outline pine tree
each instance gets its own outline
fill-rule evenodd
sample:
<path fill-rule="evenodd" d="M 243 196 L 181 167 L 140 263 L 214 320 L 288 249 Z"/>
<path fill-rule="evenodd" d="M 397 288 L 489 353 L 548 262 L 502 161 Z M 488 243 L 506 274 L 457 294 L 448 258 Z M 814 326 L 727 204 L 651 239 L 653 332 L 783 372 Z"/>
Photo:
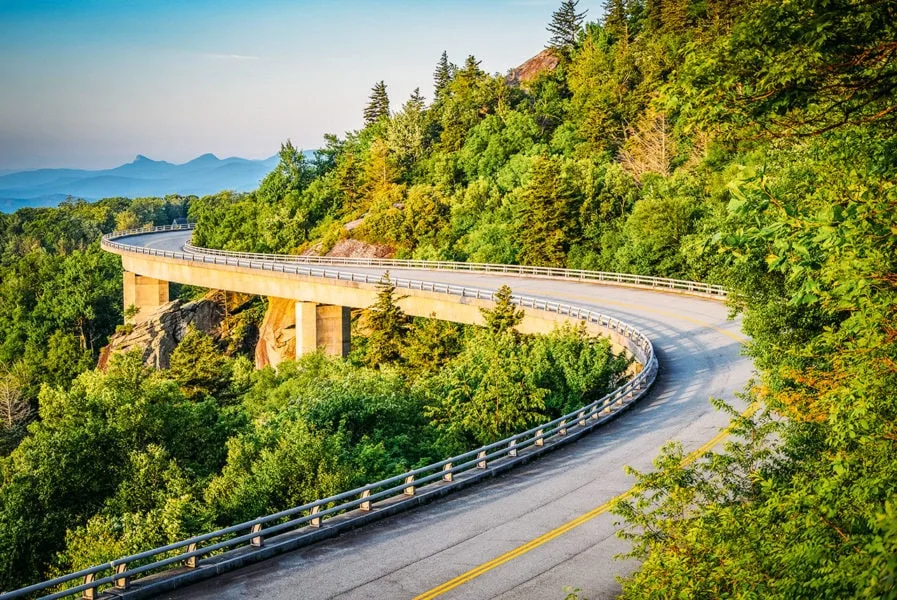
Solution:
<path fill-rule="evenodd" d="M 368 336 L 365 362 L 370 366 L 375 367 L 390 363 L 394 363 L 400 361 L 403 341 L 409 326 L 409 318 L 397 303 L 401 298 L 395 298 L 395 285 L 391 282 L 387 271 L 378 284 L 377 300 L 373 305 L 364 311 L 362 318 L 364 326 L 367 330 Z"/>
<path fill-rule="evenodd" d="M 434 73 L 434 98 L 438 101 L 443 97 L 445 89 L 451 81 L 457 69 L 455 65 L 449 62 L 447 52 L 443 51 Z"/>
<path fill-rule="evenodd" d="M 420 88 L 416 87 L 413 91 L 403 109 L 407 112 L 411 110 L 418 112 L 422 111 L 425 107 L 426 102 L 424 96 L 420 92 Z"/>
<path fill-rule="evenodd" d="M 495 305 L 493 309 L 480 309 L 485 321 L 487 328 L 494 333 L 499 334 L 512 329 L 522 321 L 525 312 L 517 307 L 512 301 L 512 291 L 509 286 L 503 285 L 500 289 L 495 292 L 494 297 Z"/>
<path fill-rule="evenodd" d="M 384 80 L 376 83 L 372 89 L 368 104 L 364 111 L 364 115 L 366 126 L 376 122 L 381 118 L 389 115 L 389 100 L 386 87 Z"/>
<path fill-rule="evenodd" d="M 232 372 L 232 361 L 220 352 L 211 336 L 189 325 L 188 330 L 170 356 L 169 376 L 176 381 L 187 398 L 200 398 L 210 394 L 220 400 L 228 395 Z"/>
<path fill-rule="evenodd" d="M 604 20 L 605 28 L 611 35 L 625 43 L 629 41 L 629 17 L 626 0 L 606 0 L 604 4 Z"/>
<path fill-rule="evenodd" d="M 481 61 L 476 59 L 475 55 L 469 55 L 465 61 L 464 67 L 462 71 L 465 75 L 472 76 L 478 76 L 484 74 L 480 67 Z"/>
<path fill-rule="evenodd" d="M 544 156 L 537 159 L 533 164 L 531 179 L 523 193 L 525 201 L 520 232 L 522 250 L 521 258 L 526 265 L 560 267 L 565 266 L 566 254 L 571 242 L 571 227 L 575 227 L 576 220 L 574 202 L 574 191 L 565 177 L 561 176 L 559 161 Z"/>
<path fill-rule="evenodd" d="M 575 45 L 577 36 L 584 21 L 585 16 L 588 11 L 577 13 L 576 11 L 579 0 L 564 0 L 558 10 L 553 12 L 551 23 L 547 26 L 547 30 L 552 34 L 547 47 L 561 50 L 565 50 Z"/>

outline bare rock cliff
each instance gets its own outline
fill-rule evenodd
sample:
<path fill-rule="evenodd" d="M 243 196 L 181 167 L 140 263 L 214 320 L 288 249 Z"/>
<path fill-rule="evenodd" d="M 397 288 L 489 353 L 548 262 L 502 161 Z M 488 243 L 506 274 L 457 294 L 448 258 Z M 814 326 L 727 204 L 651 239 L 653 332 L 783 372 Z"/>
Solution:
<path fill-rule="evenodd" d="M 259 338 L 255 352 L 255 366 L 259 369 L 269 365 L 275 366 L 286 359 L 295 359 L 296 345 L 296 322 L 295 301 L 270 297 L 267 310 L 259 330 Z"/>
<path fill-rule="evenodd" d="M 550 49 L 545 49 L 519 66 L 510 70 L 506 78 L 507 83 L 513 86 L 524 85 L 533 80 L 545 71 L 552 71 L 557 68 L 560 61 L 556 53 Z"/>
<path fill-rule="evenodd" d="M 224 316 L 223 306 L 210 297 L 191 302 L 175 300 L 159 307 L 143 321 L 132 326 L 127 326 L 111 337 L 109 343 L 101 352 L 98 364 L 99 369 L 105 369 L 111 356 L 116 353 L 125 353 L 136 349 L 140 352 L 147 366 L 164 369 L 170 366 L 170 356 L 191 325 L 204 332 L 211 333 L 219 326 Z"/>

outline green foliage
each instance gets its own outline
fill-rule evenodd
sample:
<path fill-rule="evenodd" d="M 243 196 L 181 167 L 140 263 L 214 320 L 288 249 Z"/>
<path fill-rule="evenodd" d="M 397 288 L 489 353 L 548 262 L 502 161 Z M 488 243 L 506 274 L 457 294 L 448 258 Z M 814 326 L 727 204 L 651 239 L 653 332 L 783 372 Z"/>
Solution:
<path fill-rule="evenodd" d="M 426 413 L 436 427 L 438 448 L 445 454 L 459 453 L 476 445 L 487 444 L 539 423 L 561 415 L 566 410 L 580 406 L 590 399 L 606 392 L 621 376 L 628 364 L 625 359 L 614 356 L 607 342 L 593 340 L 580 328 L 563 328 L 548 336 L 522 336 L 505 327 L 500 329 L 480 329 L 473 333 L 461 353 L 436 373 L 419 381 L 417 386 L 426 399 Z"/>
<path fill-rule="evenodd" d="M 382 118 L 389 116 L 389 100 L 385 83 L 379 80 L 373 87 L 370 95 L 369 102 L 364 111 L 364 117 L 366 125 L 371 125 L 376 123 Z"/>
<path fill-rule="evenodd" d="M 447 52 L 443 51 L 438 62 L 433 77 L 435 98 L 437 102 L 441 99 L 446 88 L 449 84 L 457 68 L 457 66 L 449 62 Z"/>
<path fill-rule="evenodd" d="M 559 160 L 546 157 L 538 157 L 533 163 L 531 177 L 527 186 L 521 191 L 523 206 L 521 213 L 520 237 L 522 249 L 521 257 L 526 264 L 559 267 L 564 266 L 566 254 L 578 232 L 570 225 L 576 222 L 576 212 L 575 193 L 567 178 L 561 172 L 561 164 Z"/>
<path fill-rule="evenodd" d="M 377 301 L 370 307 L 364 311 L 362 318 L 367 337 L 365 364 L 374 367 L 381 366 L 397 360 L 401 357 L 404 338 L 409 326 L 409 319 L 397 303 L 400 299 L 395 296 L 395 287 L 390 280 L 388 271 L 378 284 Z"/>
<path fill-rule="evenodd" d="M 559 49 L 565 49 L 571 47 L 576 43 L 578 34 L 581 29 L 587 10 L 580 13 L 576 13 L 579 0 L 564 0 L 559 8 L 553 12 L 551 22 L 546 28 L 552 35 L 549 41 L 548 47 Z"/>
<path fill-rule="evenodd" d="M 330 137 L 311 162 L 286 141 L 277 167 L 252 194 L 223 193 L 188 202 L 197 244 L 235 250 L 275 252 L 326 251 L 344 236 L 386 245 L 403 257 L 567 266 L 707 280 L 728 286 L 732 310 L 741 314 L 760 379 L 750 394 L 765 406 L 753 420 L 733 416 L 738 439 L 722 452 L 686 465 L 680 448 L 668 448 L 628 503 L 618 507 L 641 570 L 623 583 L 626 597 L 894 597 L 897 541 L 895 498 L 895 379 L 897 146 L 894 141 L 895 7 L 886 0 L 607 1 L 602 23 L 585 23 L 575 1 L 562 3 L 549 26 L 561 63 L 519 85 L 484 72 L 473 55 L 458 69 L 443 52 L 434 74 L 435 97 L 429 106 L 417 92 L 393 115 L 383 82 L 376 84 L 363 130 Z M 6 457 L 0 460 L 0 586 L 7 587 L 206 528 L 286 507 L 498 438 L 578 406 L 611 388 L 629 366 L 606 345 L 572 328 L 538 339 L 513 332 L 520 313 L 508 302 L 485 314 L 487 328 L 471 329 L 406 318 L 387 282 L 365 319 L 370 338 L 356 338 L 360 366 L 315 355 L 251 374 L 245 361 L 224 358 L 203 335 L 188 335 L 168 373 L 150 375 L 132 358 L 119 359 L 107 374 L 84 373 L 121 316 L 118 261 L 95 244 L 100 235 L 115 228 L 168 223 L 188 208 L 184 198 L 66 202 L 57 209 L 29 209 L 0 217 L 0 359 L 13 411 L 38 403 L 40 419 L 4 438 Z"/>
<path fill-rule="evenodd" d="M 518 308 L 516 304 L 512 302 L 512 291 L 509 286 L 504 285 L 494 293 L 495 306 L 491 309 L 480 309 L 484 319 L 486 328 L 494 334 L 500 335 L 513 330 L 522 320 L 524 315 L 524 311 Z"/>
<path fill-rule="evenodd" d="M 186 333 L 170 356 L 170 365 L 169 376 L 176 381 L 187 398 L 199 398 L 211 396 L 221 399 L 227 392 L 231 382 L 232 366 L 231 361 L 218 350 L 213 339 L 207 334 L 198 330 L 191 325 Z"/>

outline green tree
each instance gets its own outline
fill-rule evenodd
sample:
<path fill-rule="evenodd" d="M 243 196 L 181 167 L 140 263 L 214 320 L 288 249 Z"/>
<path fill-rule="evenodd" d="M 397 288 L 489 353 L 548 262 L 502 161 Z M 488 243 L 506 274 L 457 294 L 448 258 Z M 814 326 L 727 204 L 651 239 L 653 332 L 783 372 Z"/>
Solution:
<path fill-rule="evenodd" d="M 386 84 L 382 81 L 378 81 L 373 87 L 369 98 L 369 102 L 364 111 L 364 118 L 367 125 L 373 124 L 379 121 L 381 118 L 389 116 L 389 101 Z"/>
<path fill-rule="evenodd" d="M 232 362 L 220 352 L 211 336 L 190 325 L 186 333 L 170 356 L 169 375 L 177 381 L 187 398 L 199 398 L 209 395 L 222 400 L 228 393 L 231 380 Z"/>
<path fill-rule="evenodd" d="M 567 50 L 575 45 L 587 11 L 577 13 L 578 0 L 564 0 L 558 9 L 553 12 L 551 21 L 547 27 L 548 32 L 552 34 L 549 40 L 548 47 L 560 50 Z"/>
<path fill-rule="evenodd" d="M 494 335 L 491 331 L 481 330 L 470 341 L 458 357 L 432 377 L 422 382 L 420 386 L 427 400 L 426 414 L 430 417 L 438 432 L 438 446 L 443 453 L 452 454 L 468 450 L 478 445 L 490 443 L 534 424 L 544 418 L 544 400 L 549 391 L 535 385 L 530 376 L 529 357 L 530 347 L 509 332 Z"/>
<path fill-rule="evenodd" d="M 494 334 L 501 334 L 510 331 L 520 323 L 524 316 L 524 311 L 518 307 L 513 301 L 511 288 L 507 285 L 503 285 L 494 293 L 494 307 L 491 309 L 480 309 L 482 315 L 484 319 L 486 328 Z"/>
<path fill-rule="evenodd" d="M 407 336 L 408 341 L 402 350 L 403 357 L 408 368 L 425 375 L 434 372 L 446 364 L 462 350 L 463 344 L 463 338 L 462 329 L 457 324 L 436 319 L 434 314 L 433 318 L 415 319 Z"/>
<path fill-rule="evenodd" d="M 433 76 L 434 80 L 434 97 L 437 102 L 442 99 L 446 89 L 452 79 L 457 67 L 449 62 L 447 52 L 443 51 L 438 62 Z"/>
<path fill-rule="evenodd" d="M 377 301 L 362 313 L 362 321 L 367 334 L 367 345 L 365 361 L 369 366 L 379 367 L 401 360 L 401 352 L 405 336 L 409 326 L 409 319 L 398 304 L 400 298 L 396 298 L 396 289 L 386 272 L 378 284 Z"/>
<path fill-rule="evenodd" d="M 575 191 L 561 172 L 562 161 L 542 155 L 534 161 L 530 180 L 526 187 L 521 190 L 523 204 L 520 227 L 521 260 L 526 264 L 531 265 L 560 267 L 565 265 L 566 253 L 576 236 L 576 196 Z"/>

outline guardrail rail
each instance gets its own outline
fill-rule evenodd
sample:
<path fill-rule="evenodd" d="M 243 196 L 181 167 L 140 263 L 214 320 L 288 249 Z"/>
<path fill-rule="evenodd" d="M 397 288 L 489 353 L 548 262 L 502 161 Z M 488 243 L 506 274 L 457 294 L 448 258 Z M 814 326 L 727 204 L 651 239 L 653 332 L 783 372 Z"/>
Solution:
<path fill-rule="evenodd" d="M 584 307 L 513 294 L 512 301 L 521 307 L 563 315 L 590 323 L 623 336 L 631 342 L 628 348 L 643 367 L 635 376 L 605 396 L 567 414 L 520 433 L 456 456 L 333 496 L 98 565 L 16 590 L 0 594 L 0 600 L 31 597 L 41 592 L 52 591 L 43 598 L 52 599 L 82 594 L 84 598 L 95 598 L 101 588 L 123 594 L 148 574 L 176 568 L 198 571 L 204 557 L 248 546 L 262 548 L 266 539 L 291 532 L 319 530 L 328 525 L 328 520 L 352 511 L 369 514 L 380 503 L 393 502 L 393 507 L 441 486 L 451 486 L 459 476 L 475 481 L 492 469 L 512 466 L 522 458 L 529 458 L 576 437 L 615 417 L 646 393 L 654 383 L 659 368 L 651 340 L 632 325 Z M 183 253 L 130 245 L 117 240 L 140 234 L 193 229 L 193 224 L 118 232 L 103 236 L 103 248 L 209 264 L 218 264 L 373 284 L 382 282 L 379 276 L 316 268 L 316 264 L 413 268 L 431 268 L 508 273 L 609 282 L 615 281 L 654 289 L 683 284 L 680 291 L 722 298 L 726 292 L 717 286 L 657 278 L 569 270 L 472 263 L 466 270 L 463 263 L 369 259 L 342 259 L 237 253 L 187 247 Z M 425 281 L 398 278 L 391 280 L 396 287 L 423 290 L 492 301 L 494 291 Z M 216 569 L 202 575 L 203 579 L 218 573 Z M 600 279 L 596 276 L 621 278 L 617 280 Z M 558 274 L 575 273 L 576 277 Z"/>

